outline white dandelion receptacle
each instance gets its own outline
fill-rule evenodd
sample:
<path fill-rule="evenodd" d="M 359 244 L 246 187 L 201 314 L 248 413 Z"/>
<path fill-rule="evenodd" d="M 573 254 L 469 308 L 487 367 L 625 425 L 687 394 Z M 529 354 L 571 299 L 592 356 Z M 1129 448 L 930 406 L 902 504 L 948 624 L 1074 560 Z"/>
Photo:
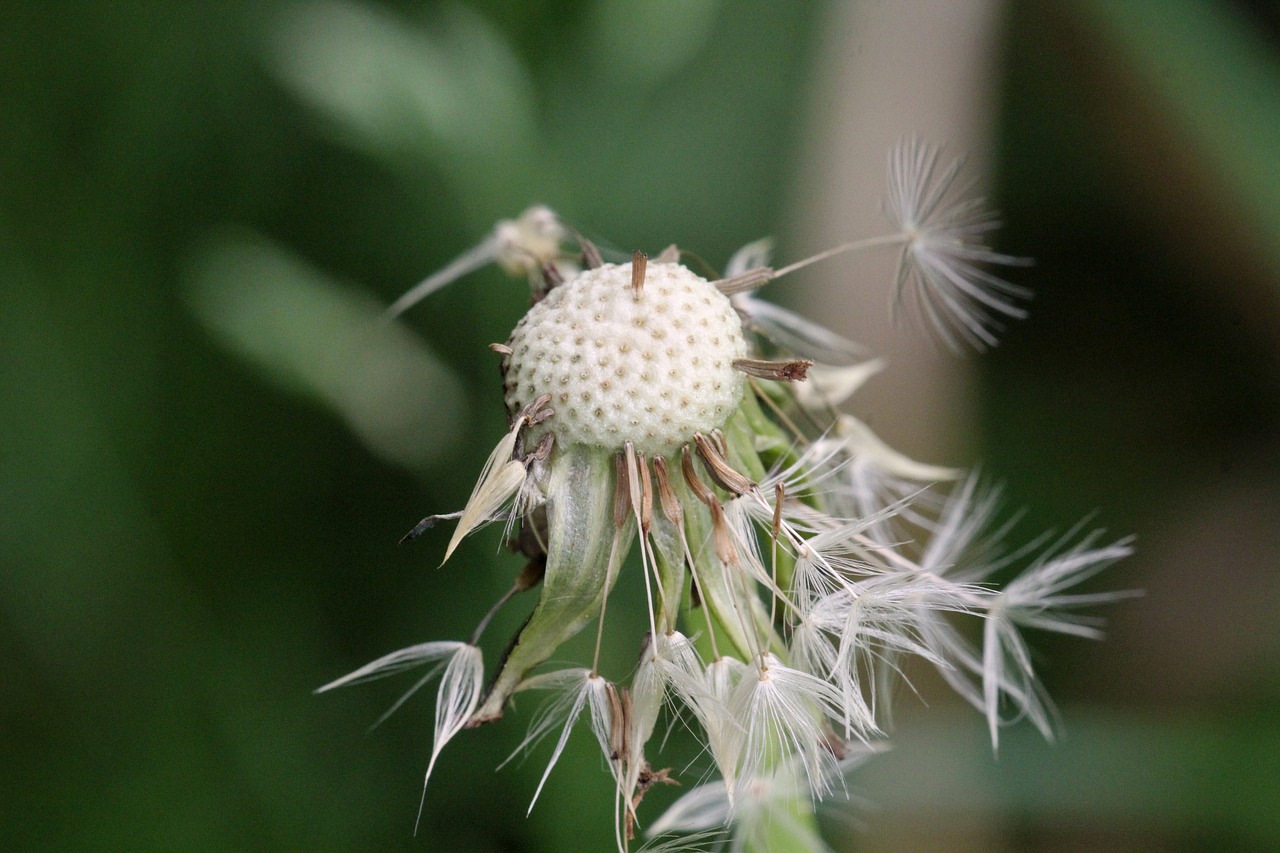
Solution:
<path fill-rule="evenodd" d="M 729 299 L 709 282 L 677 263 L 646 263 L 640 288 L 633 287 L 633 264 L 608 264 L 582 273 L 550 291 L 516 326 L 507 345 L 513 351 L 504 357 L 506 402 L 510 411 L 518 411 L 545 394 L 557 414 L 547 427 L 563 442 L 621 450 L 628 441 L 642 454 L 668 453 L 691 440 L 694 435 L 720 429 L 738 407 L 745 377 L 732 364 L 748 354 L 740 320 Z"/>

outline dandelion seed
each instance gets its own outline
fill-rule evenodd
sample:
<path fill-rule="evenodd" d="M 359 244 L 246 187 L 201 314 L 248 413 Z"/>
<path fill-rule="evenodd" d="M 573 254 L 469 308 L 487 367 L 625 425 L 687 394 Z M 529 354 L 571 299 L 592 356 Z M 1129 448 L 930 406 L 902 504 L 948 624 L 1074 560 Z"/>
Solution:
<path fill-rule="evenodd" d="M 525 738 L 501 767 L 518 755 L 526 753 L 547 736 L 559 721 L 563 720 L 560 735 L 526 812 L 531 813 L 554 767 L 564 751 L 570 734 L 584 708 L 590 708 L 591 728 L 607 758 L 609 757 L 608 700 L 608 686 L 604 679 L 586 669 L 570 669 L 536 676 L 521 685 L 520 690 L 555 690 L 554 696 L 536 715 Z"/>
<path fill-rule="evenodd" d="M 793 838 L 799 850 L 824 851 L 830 850 L 811 826 L 796 817 L 795 802 L 816 803 L 821 797 L 794 764 L 786 764 L 767 776 L 754 780 L 744 793 L 744 800 L 735 804 L 729 787 L 721 780 L 697 786 L 679 799 L 650 828 L 649 835 L 656 838 L 675 833 L 703 833 L 718 830 L 729 834 L 728 849 L 734 851 L 769 849 L 768 840 L 782 825 L 791 830 L 783 836 Z M 851 749 L 842 759 L 830 766 L 827 776 L 820 780 L 822 790 L 844 789 L 844 777 L 877 752 L 876 748 Z"/>
<path fill-rule="evenodd" d="M 445 746 L 466 724 L 477 707 L 483 686 L 483 661 L 480 649 L 471 644 L 456 642 L 429 642 L 406 648 L 389 654 L 319 688 L 320 692 L 388 676 L 407 669 L 447 658 L 447 662 L 436 667 L 404 694 L 388 712 L 393 712 L 414 693 L 443 670 L 437 696 L 433 745 L 423 784 L 425 792 L 437 759 Z"/>
<path fill-rule="evenodd" d="M 1025 260 L 993 251 L 982 242 L 1000 223 L 983 207 L 983 200 L 969 196 L 970 187 L 959 183 L 961 161 L 939 169 L 940 150 L 913 138 L 894 148 L 889 161 L 889 196 L 885 214 L 906 237 L 897 274 L 895 305 L 913 296 L 925 316 L 948 345 L 958 348 L 962 342 L 979 349 L 997 344 L 996 334 L 1002 327 L 1000 318 L 1021 319 L 1027 315 L 1018 303 L 1030 297 L 1030 290 L 1010 283 L 984 270 L 983 265 L 1025 265 Z"/>
<path fill-rule="evenodd" d="M 508 273 L 537 277 L 544 268 L 557 269 L 559 276 L 574 272 L 562 255 L 561 246 L 568 232 L 557 216 L 546 206 L 536 206 L 527 210 L 516 219 L 499 222 L 492 235 L 404 294 L 387 309 L 385 316 L 388 320 L 393 319 L 441 288 L 491 263 L 499 263 Z"/>
<path fill-rule="evenodd" d="M 1034 674 L 1030 652 L 1017 627 L 1021 626 L 1095 639 L 1102 637 L 1097 620 L 1072 612 L 1075 608 L 1110 603 L 1135 595 L 1132 591 L 1065 595 L 1064 590 L 1094 575 L 1133 552 L 1128 538 L 1108 546 L 1092 547 L 1101 534 L 1098 530 L 1068 548 L 1069 533 L 992 600 L 984 629 L 983 676 L 983 703 L 994 750 L 998 745 L 999 727 L 1024 715 L 1048 740 L 1053 738 L 1054 705 Z M 1001 718 L 1000 697 L 1007 698 L 1019 713 L 1009 721 Z"/>
<path fill-rule="evenodd" d="M 768 769 L 791 759 L 797 762 L 820 796 L 825 793 L 823 780 L 827 778 L 835 760 L 827 744 L 821 721 L 827 717 L 840 717 L 844 712 L 841 696 L 828 682 L 782 664 L 774 655 L 765 654 L 754 677 L 744 677 L 731 699 L 731 706 L 741 709 L 741 724 L 744 730 L 742 752 L 735 788 L 735 796 L 739 796 L 751 780 L 768 775 Z"/>
<path fill-rule="evenodd" d="M 732 697 L 744 677 L 749 677 L 749 667 L 741 661 L 729 656 L 712 662 L 705 668 L 704 681 L 710 701 L 706 706 L 706 712 L 698 715 L 703 725 L 708 749 L 722 778 L 728 798 L 731 802 L 741 756 L 744 730 L 732 710 Z"/>

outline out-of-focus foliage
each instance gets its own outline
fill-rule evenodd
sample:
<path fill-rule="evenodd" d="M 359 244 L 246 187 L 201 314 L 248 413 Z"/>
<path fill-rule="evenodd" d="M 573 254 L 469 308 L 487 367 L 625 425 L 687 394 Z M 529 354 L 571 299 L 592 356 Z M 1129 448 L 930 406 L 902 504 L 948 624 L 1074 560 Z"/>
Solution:
<path fill-rule="evenodd" d="M 679 241 L 718 265 L 742 242 L 785 228 L 822 10 L 817 4 L 576 2 L 366 3 L 316 2 L 118 4 L 5 2 L 0 8 L 0 586 L 1 848 L 19 850 L 608 850 L 611 792 L 590 750 L 568 751 L 531 818 L 519 819 L 542 768 L 538 760 L 492 772 L 522 736 L 526 708 L 503 725 L 460 735 L 441 759 L 417 839 L 410 834 L 430 738 L 430 696 L 414 701 L 367 737 L 360 734 L 398 694 L 382 686 L 316 699 L 311 689 L 381 653 L 422 639 L 463 639 L 520 567 L 491 533 L 436 572 L 444 540 L 394 545 L 421 515 L 459 508 L 503 425 L 496 367 L 484 345 L 504 339 L 526 303 L 524 285 L 487 271 L 432 297 L 395 330 L 366 323 L 393 297 L 533 201 L 545 202 L 621 251 Z M 999 184 L 1007 250 L 1036 256 L 1034 316 L 983 362 L 986 464 L 1047 526 L 1096 508 L 1110 528 L 1137 531 L 1140 557 L 1111 583 L 1146 587 L 1148 598 L 1115 609 L 1108 642 L 1046 647 L 1053 694 L 1097 705 L 1066 710 L 1068 741 L 1051 747 L 1015 736 L 996 764 L 981 746 L 981 720 L 904 723 L 901 750 L 872 761 L 853 788 L 885 811 L 865 813 L 873 844 L 893 846 L 884 824 L 905 815 L 955 841 L 955 821 L 992 848 L 1035 849 L 1102 838 L 1163 850 L 1277 844 L 1275 766 L 1280 753 L 1279 595 L 1280 341 L 1280 95 L 1275 18 L 1248 18 L 1246 4 L 1186 2 L 1015 5 L 1006 34 Z M 490 630 L 492 660 L 524 614 L 510 610 Z M 625 669 L 636 650 L 611 648 L 610 665 Z"/>

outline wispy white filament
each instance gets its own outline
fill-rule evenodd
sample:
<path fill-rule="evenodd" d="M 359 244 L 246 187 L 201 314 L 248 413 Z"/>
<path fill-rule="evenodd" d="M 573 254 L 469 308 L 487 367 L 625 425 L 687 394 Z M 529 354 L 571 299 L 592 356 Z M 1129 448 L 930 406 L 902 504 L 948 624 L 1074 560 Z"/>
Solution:
<path fill-rule="evenodd" d="M 447 660 L 434 668 L 401 697 L 388 713 L 393 711 L 443 669 L 437 696 L 433 747 L 424 779 L 424 794 L 438 757 L 446 744 L 463 728 L 477 707 L 483 686 L 483 661 L 480 649 L 468 643 L 441 641 L 420 644 L 393 652 L 319 688 L 317 693 L 394 674 L 419 665 Z"/>
<path fill-rule="evenodd" d="M 796 356 L 813 359 L 823 364 L 845 366 L 856 363 L 866 352 L 862 347 L 824 326 L 786 309 L 746 293 L 734 295 L 732 300 L 735 307 L 747 320 L 751 326 Z"/>
<path fill-rule="evenodd" d="M 969 187 L 957 185 L 961 164 L 959 160 L 939 170 L 939 149 L 912 138 L 892 149 L 889 162 L 889 192 L 886 213 L 907 238 L 900 260 L 896 284 L 897 302 L 913 296 L 922 312 L 947 344 L 957 349 L 962 341 L 978 349 L 995 345 L 1002 318 L 1023 318 L 1027 313 L 1018 303 L 1030 296 L 1030 291 L 987 272 L 982 265 L 1021 265 L 1027 261 L 990 250 L 983 241 L 1000 223 L 984 206 L 982 199 L 968 196 Z"/>
<path fill-rule="evenodd" d="M 1034 674 L 1030 652 L 1017 627 L 1022 626 L 1097 639 L 1102 635 L 1097 620 L 1070 612 L 1074 608 L 1116 601 L 1135 594 L 1131 592 L 1065 594 L 1064 590 L 1090 577 L 1133 551 L 1128 538 L 1107 546 L 1093 547 L 1102 531 L 1095 531 L 1073 546 L 1065 547 L 1076 531 L 1071 531 L 1045 552 L 1034 564 L 993 598 L 985 623 L 982 673 L 983 702 L 994 749 L 998 746 L 999 726 L 1010 721 L 1001 717 L 1000 701 L 1003 696 L 1017 711 L 1012 720 L 1024 715 L 1048 738 L 1053 737 L 1053 705 Z"/>
<path fill-rule="evenodd" d="M 448 264 L 406 292 L 387 308 L 383 318 L 390 320 L 398 316 L 437 290 L 480 268 L 496 260 L 500 244 L 496 236 L 491 236 L 476 246 L 466 251 Z"/>
<path fill-rule="evenodd" d="M 503 766 L 517 756 L 526 752 L 548 735 L 557 724 L 561 725 L 560 734 L 528 808 L 528 812 L 532 811 L 554 767 L 561 756 L 573 728 L 585 707 L 590 708 L 591 728 L 606 758 L 610 758 L 609 737 L 610 731 L 609 704 L 606 681 L 587 668 L 574 668 L 536 676 L 522 684 L 520 690 L 542 689 L 555 691 L 552 697 L 537 713 L 526 736 L 509 757 L 503 762 Z"/>

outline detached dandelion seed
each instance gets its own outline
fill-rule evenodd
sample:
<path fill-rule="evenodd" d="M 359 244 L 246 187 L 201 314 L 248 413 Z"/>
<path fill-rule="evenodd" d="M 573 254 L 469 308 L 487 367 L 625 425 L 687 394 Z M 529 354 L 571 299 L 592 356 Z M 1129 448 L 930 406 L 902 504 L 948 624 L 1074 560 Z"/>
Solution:
<path fill-rule="evenodd" d="M 663 739 L 653 737 L 665 706 L 679 709 L 705 745 L 704 767 L 721 778 L 693 788 L 651 827 L 655 849 L 691 849 L 667 833 L 717 834 L 733 850 L 823 850 L 814 811 L 823 800 L 845 794 L 845 773 L 883 744 L 886 690 L 908 656 L 924 659 L 987 718 L 994 748 L 1000 727 L 1022 715 L 1049 736 L 1053 710 L 1036 677 L 1022 632 L 1027 628 L 1097 638 L 1099 623 L 1078 609 L 1115 601 L 1118 594 L 1067 591 L 1132 551 L 1128 539 L 1104 544 L 1099 533 L 1072 533 L 1038 555 L 1044 536 L 1021 548 L 1004 549 L 1012 525 L 991 528 L 998 493 L 956 468 L 913 461 L 835 406 L 890 368 L 838 334 L 761 298 L 758 289 L 805 266 L 853 253 L 894 249 L 901 253 L 896 299 L 913 303 L 947 344 L 990 347 L 1003 321 L 1022 317 L 1026 290 L 987 269 L 1024 263 L 985 245 L 995 221 L 959 182 L 959 165 L 940 168 L 938 150 L 913 139 L 891 155 L 887 212 L 895 228 L 774 270 L 766 241 L 753 242 L 732 258 L 722 278 L 712 282 L 680 264 L 676 248 L 614 264 L 546 207 L 533 207 L 394 303 L 393 316 L 482 263 L 494 262 L 530 281 L 532 304 L 506 341 L 492 345 L 501 360 L 507 427 L 462 511 L 424 519 L 406 538 L 415 538 L 440 520 L 457 519 L 444 560 L 478 527 L 498 520 L 527 564 L 510 591 L 489 610 L 469 643 L 427 643 L 390 654 L 325 687 L 342 686 L 432 661 L 442 673 L 428 779 L 442 750 L 463 730 L 502 719 L 517 692 L 551 691 L 518 752 L 526 753 L 557 732 L 533 801 L 542 793 L 578 722 L 585 716 L 609 770 L 601 785 L 613 794 L 617 849 L 632 849 L 648 790 L 675 782 L 673 770 L 654 763 Z M 646 594 L 642 652 L 628 684 L 599 671 L 599 639 L 617 629 L 609 599 L 633 543 Z M 486 683 L 478 644 L 493 612 L 535 587 L 538 601 Z M 540 672 L 565 641 L 590 624 L 597 635 L 597 657 L 590 666 Z M 988 584 L 991 574 L 1023 559 L 1031 568 L 1001 591 Z M 984 644 L 972 647 L 958 626 L 966 620 L 984 625 Z"/>
<path fill-rule="evenodd" d="M 1027 313 L 1019 304 L 1031 296 L 1030 290 L 993 275 L 985 267 L 991 265 L 1026 265 L 1027 260 L 992 251 L 985 243 L 986 237 L 1000 225 L 996 216 L 986 209 L 982 199 L 968 196 L 969 186 L 961 183 L 961 161 L 940 168 L 940 150 L 915 138 L 895 148 L 890 158 L 887 216 L 905 238 L 897 274 L 895 304 L 913 299 L 940 336 L 955 349 L 966 343 L 978 349 L 995 346 L 1003 319 L 1022 319 Z"/>

